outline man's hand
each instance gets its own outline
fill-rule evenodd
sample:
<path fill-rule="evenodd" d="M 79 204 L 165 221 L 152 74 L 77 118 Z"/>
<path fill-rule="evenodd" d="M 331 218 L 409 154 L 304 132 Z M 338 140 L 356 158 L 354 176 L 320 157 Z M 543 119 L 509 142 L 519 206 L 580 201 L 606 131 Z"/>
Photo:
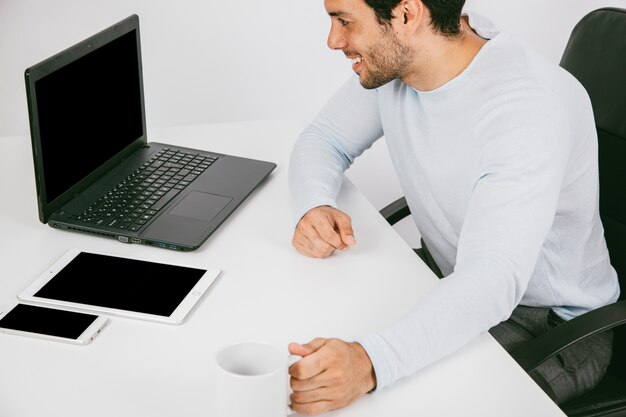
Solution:
<path fill-rule="evenodd" d="M 365 350 L 357 343 L 348 343 L 338 339 L 327 339 L 317 338 L 303 346 L 292 342 L 289 346 L 289 353 L 304 357 L 289 368 L 293 393 L 291 397 L 291 406 L 294 411 L 306 415 L 314 415 L 349 405 L 363 395 L 375 388 L 376 380 L 371 362 Z"/>
<path fill-rule="evenodd" d="M 321 206 L 309 210 L 302 218 L 299 222 L 294 233 L 292 244 L 299 252 L 307 256 L 317 258 L 321 258 L 329 256 L 337 249 L 344 250 L 356 243 L 353 234 L 350 217 L 346 214 L 334 208 L 326 206 Z"/>

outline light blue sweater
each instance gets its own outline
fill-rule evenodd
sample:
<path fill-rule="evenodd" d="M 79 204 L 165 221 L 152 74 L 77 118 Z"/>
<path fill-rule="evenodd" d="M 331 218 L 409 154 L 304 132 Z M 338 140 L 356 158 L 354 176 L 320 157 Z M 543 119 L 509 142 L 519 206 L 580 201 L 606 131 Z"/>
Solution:
<path fill-rule="evenodd" d="M 552 307 L 562 317 L 568 319 L 617 300 L 619 293 L 617 276 L 610 264 L 598 210 L 597 139 L 590 101 L 583 87 L 563 69 L 544 60 L 506 34 L 500 34 L 481 17 L 470 16 L 470 25 L 483 37 L 490 38 L 467 68 L 459 75 L 434 91 L 420 92 L 397 80 L 374 90 L 364 90 L 354 76 L 342 87 L 300 137 L 293 150 L 290 166 L 290 187 L 298 219 L 314 206 L 335 204 L 345 168 L 383 134 L 416 225 L 445 277 L 432 291 L 417 300 L 412 312 L 387 328 L 357 339 L 372 359 L 379 389 L 453 352 L 508 317 L 517 305 Z"/>

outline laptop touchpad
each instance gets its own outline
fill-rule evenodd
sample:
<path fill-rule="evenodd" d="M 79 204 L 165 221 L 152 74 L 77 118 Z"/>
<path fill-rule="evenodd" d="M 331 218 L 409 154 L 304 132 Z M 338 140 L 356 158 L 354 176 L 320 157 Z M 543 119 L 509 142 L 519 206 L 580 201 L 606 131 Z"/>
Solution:
<path fill-rule="evenodd" d="M 169 212 L 169 214 L 185 217 L 208 222 L 212 220 L 221 210 L 229 204 L 232 198 L 218 195 L 194 191 L 192 191 L 172 209 Z"/>

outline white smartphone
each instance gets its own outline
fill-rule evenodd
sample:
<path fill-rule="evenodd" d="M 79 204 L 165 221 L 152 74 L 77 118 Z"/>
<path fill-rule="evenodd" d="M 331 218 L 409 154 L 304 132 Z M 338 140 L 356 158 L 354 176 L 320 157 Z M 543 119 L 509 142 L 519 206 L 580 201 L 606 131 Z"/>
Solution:
<path fill-rule="evenodd" d="M 12 334 L 81 345 L 87 345 L 99 334 L 107 323 L 109 319 L 99 316 L 56 309 L 22 304 L 16 304 L 0 312 L 0 333 Z"/>

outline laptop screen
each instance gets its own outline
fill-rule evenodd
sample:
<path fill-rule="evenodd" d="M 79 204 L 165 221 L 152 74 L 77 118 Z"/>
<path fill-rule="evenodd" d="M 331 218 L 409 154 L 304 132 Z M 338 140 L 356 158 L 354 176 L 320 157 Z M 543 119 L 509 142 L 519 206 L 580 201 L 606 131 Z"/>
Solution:
<path fill-rule="evenodd" d="M 35 86 L 42 158 L 47 203 L 51 202 L 144 134 L 143 127 L 141 84 L 138 50 L 137 28 L 103 45 L 36 81 Z"/>

